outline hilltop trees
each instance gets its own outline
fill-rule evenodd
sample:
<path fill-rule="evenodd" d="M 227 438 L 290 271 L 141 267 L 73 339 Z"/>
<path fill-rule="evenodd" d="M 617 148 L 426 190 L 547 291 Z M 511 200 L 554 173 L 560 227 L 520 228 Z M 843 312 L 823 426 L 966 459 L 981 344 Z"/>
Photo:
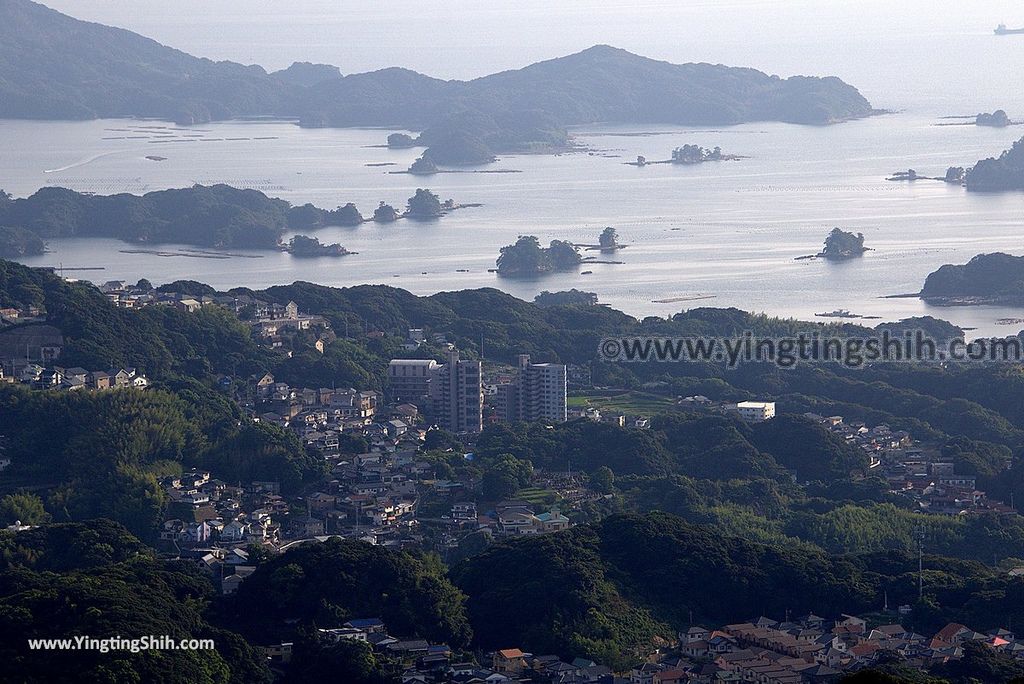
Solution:
<path fill-rule="evenodd" d="M 294 630 L 303 626 L 339 627 L 349 620 L 366 616 L 380 617 L 393 633 L 420 637 L 458 647 L 466 645 L 472 634 L 463 605 L 465 597 L 448 580 L 438 558 L 373 546 L 361 541 L 332 538 L 324 542 L 300 547 L 266 561 L 240 586 L 230 617 L 247 633 L 260 638 L 284 638 L 294 634 Z M 297 621 L 294 627 L 289 627 L 287 621 Z"/>
<path fill-rule="evenodd" d="M 534 303 L 541 307 L 558 306 L 571 306 L 575 305 L 592 306 L 598 304 L 598 297 L 595 293 L 583 291 L 574 288 L 569 290 L 556 292 L 552 292 L 545 290 L 535 296 Z"/>

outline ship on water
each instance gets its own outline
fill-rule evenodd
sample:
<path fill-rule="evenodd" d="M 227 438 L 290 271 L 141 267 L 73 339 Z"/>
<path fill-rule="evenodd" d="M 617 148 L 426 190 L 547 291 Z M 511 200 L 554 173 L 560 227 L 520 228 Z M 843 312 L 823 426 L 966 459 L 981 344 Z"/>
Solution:
<path fill-rule="evenodd" d="M 1009 28 L 1004 24 L 999 24 L 993 32 L 997 35 L 1007 35 L 1024 34 L 1024 28 Z"/>

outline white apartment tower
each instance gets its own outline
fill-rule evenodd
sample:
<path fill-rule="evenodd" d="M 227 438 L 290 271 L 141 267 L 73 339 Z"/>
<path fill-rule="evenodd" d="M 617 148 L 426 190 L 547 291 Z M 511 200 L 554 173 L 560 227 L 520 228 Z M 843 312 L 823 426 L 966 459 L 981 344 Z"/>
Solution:
<path fill-rule="evenodd" d="M 446 363 L 433 369 L 430 382 L 430 394 L 432 401 L 434 414 L 440 427 L 455 433 L 480 433 L 483 428 L 483 398 L 482 365 L 480 361 L 461 360 L 458 351 L 449 351 Z"/>
<path fill-rule="evenodd" d="M 566 384 L 567 380 L 566 365 L 549 363 L 530 364 L 530 356 L 525 354 L 518 357 L 518 374 L 510 385 L 499 387 L 501 402 L 504 406 L 504 418 L 509 422 L 529 422 L 543 420 L 553 422 L 565 422 L 567 418 Z"/>

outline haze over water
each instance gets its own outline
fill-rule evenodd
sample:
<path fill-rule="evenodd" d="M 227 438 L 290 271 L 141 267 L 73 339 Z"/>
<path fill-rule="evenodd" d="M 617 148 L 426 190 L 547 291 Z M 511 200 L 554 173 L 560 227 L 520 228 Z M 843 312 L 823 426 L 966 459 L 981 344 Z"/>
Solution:
<path fill-rule="evenodd" d="M 48 5 L 81 18 L 122 26 L 194 54 L 282 68 L 296 59 L 335 63 L 347 74 L 396 64 L 444 78 L 469 78 L 606 43 L 672 62 L 705 61 L 758 68 L 774 74 L 838 75 L 861 90 L 876 106 L 901 113 L 824 128 L 759 123 L 714 130 L 671 127 L 585 127 L 577 137 L 604 155 L 506 157 L 491 168 L 521 170 L 516 174 L 443 174 L 426 179 L 386 173 L 406 167 L 419 152 L 378 149 L 386 131 L 304 130 L 287 123 L 228 123 L 199 126 L 205 139 L 158 144 L 118 130 L 144 123 L 119 121 L 70 123 L 0 122 L 0 186 L 21 197 L 48 183 L 102 193 L 179 187 L 197 181 L 253 186 L 285 199 L 331 207 L 352 200 L 368 215 L 380 199 L 399 205 L 420 185 L 462 202 L 484 203 L 432 223 L 321 230 L 315 235 L 361 253 L 340 259 L 301 260 L 273 252 L 257 259 L 208 260 L 119 253 L 128 246 L 113 240 L 51 241 L 52 254 L 26 261 L 33 264 L 105 265 L 105 272 L 75 274 L 100 280 L 144 277 L 160 282 L 188 276 L 221 287 L 262 286 L 302 279 L 333 285 L 380 282 L 422 293 L 491 285 L 528 299 L 542 289 L 580 288 L 598 292 L 602 301 L 636 315 L 671 313 L 694 306 L 727 306 L 805 318 L 840 307 L 889 319 L 927 313 L 978 329 L 978 334 L 1007 334 L 1020 328 L 994 325 L 998 318 L 1024 317 L 1024 310 L 980 307 L 932 310 L 915 299 L 878 299 L 883 295 L 918 291 L 928 271 L 988 251 L 1024 252 L 1023 195 L 976 195 L 939 183 L 896 184 L 883 180 L 890 172 L 911 167 L 931 175 L 996 154 L 1024 134 L 1024 128 L 935 127 L 939 116 L 1005 109 L 1013 119 L 1024 119 L 1024 36 L 995 37 L 995 24 L 1024 25 L 1024 3 L 909 2 L 897 7 L 881 2 L 517 2 L 377 3 L 293 2 L 51 0 Z M 629 248 L 615 256 L 626 264 L 585 266 L 593 275 L 562 274 L 531 282 L 508 281 L 488 272 L 500 247 L 524 233 L 591 243 L 604 225 L 614 225 Z M 639 154 L 658 160 L 682 143 L 716 146 L 751 159 L 685 168 L 666 165 L 638 169 L 621 164 Z M 845 265 L 793 260 L 817 251 L 831 226 L 864 232 L 872 253 Z M 665 134 L 639 137 L 609 134 L 644 132 Z"/>

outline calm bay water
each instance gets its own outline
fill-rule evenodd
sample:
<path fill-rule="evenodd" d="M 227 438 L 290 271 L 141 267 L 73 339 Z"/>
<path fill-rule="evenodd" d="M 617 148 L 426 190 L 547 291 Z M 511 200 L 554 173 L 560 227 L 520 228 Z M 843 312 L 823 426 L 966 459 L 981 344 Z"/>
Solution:
<path fill-rule="evenodd" d="M 31 265 L 104 266 L 105 271 L 68 273 L 95 280 L 149 278 L 157 283 L 189 277 L 223 288 L 239 285 L 260 287 L 302 279 L 335 286 L 382 282 L 418 293 L 493 286 L 527 299 L 540 291 L 579 287 L 599 293 L 601 301 L 636 315 L 667 314 L 698 305 L 725 306 L 805 318 L 838 308 L 889 319 L 924 314 L 940 316 L 990 335 L 1017 331 L 994 323 L 999 318 L 1024 317 L 1024 310 L 982 307 L 932 309 L 915 299 L 880 299 L 886 295 L 918 291 L 928 273 L 944 263 L 962 263 L 979 252 L 1021 250 L 1023 194 L 977 195 L 938 182 L 896 183 L 883 180 L 892 171 L 910 168 L 940 176 L 950 164 L 967 164 L 1009 145 L 1021 130 L 934 125 L 934 118 L 897 114 L 825 128 L 755 123 L 726 129 L 592 127 L 576 133 L 595 153 L 506 157 L 490 168 L 521 173 L 452 173 L 426 179 L 388 172 L 405 168 L 418 153 L 377 148 L 386 132 L 375 130 L 305 130 L 286 122 L 232 122 L 185 130 L 154 122 L 106 121 L 74 123 L 0 122 L 0 136 L 9 146 L 0 166 L 7 190 L 20 197 L 47 183 L 102 193 L 151 190 L 217 181 L 257 188 L 295 203 L 310 202 L 329 208 L 352 200 L 368 215 L 379 200 L 400 204 L 423 184 L 444 197 L 485 206 L 460 210 L 438 221 L 323 229 L 315 234 L 322 240 L 339 242 L 360 254 L 337 259 L 297 259 L 285 254 L 253 252 L 258 258 L 205 259 L 121 253 L 133 247 L 115 240 L 52 240 L 50 254 L 26 260 Z M 615 225 L 628 248 L 615 256 L 625 264 L 585 266 L 593 275 L 558 274 L 534 281 L 512 281 L 488 272 L 501 246 L 524 234 L 592 243 L 605 225 Z M 639 154 L 659 160 L 683 142 L 719 147 L 751 158 L 689 167 L 659 165 L 637 168 L 623 164 Z M 794 259 L 817 251 L 831 226 L 863 232 L 872 250 L 862 259 L 840 264 Z"/>
<path fill-rule="evenodd" d="M 635 315 L 668 314 L 695 306 L 726 306 L 804 318 L 840 307 L 889 320 L 928 313 L 987 334 L 1015 333 L 1021 326 L 997 326 L 997 318 L 1024 318 L 1024 309 L 982 307 L 933 309 L 914 299 L 881 299 L 886 295 L 918 291 L 929 271 L 988 251 L 1022 252 L 1024 194 L 977 195 L 936 182 L 888 183 L 884 176 L 909 166 L 931 175 L 996 154 L 1024 134 L 1024 128 L 936 127 L 940 116 L 1003 109 L 1024 120 L 1024 37 L 993 37 L 991 30 L 999 21 L 1024 25 L 1024 8 L 1010 0 L 975 3 L 862 0 L 687 2 L 656 0 L 639 4 L 586 0 L 565 3 L 429 0 L 410 13 L 406 2 L 358 3 L 317 0 L 276 3 L 133 0 L 52 0 L 49 5 L 79 17 L 124 26 L 193 53 L 280 68 L 297 59 L 336 63 L 347 73 L 398 64 L 445 78 L 468 78 L 605 43 L 670 61 L 707 61 L 754 67 L 778 74 L 835 74 L 857 86 L 874 104 L 900 113 L 826 128 L 757 123 L 723 129 L 586 127 L 576 137 L 598 154 L 506 157 L 491 169 L 522 171 L 514 174 L 444 174 L 425 179 L 387 173 L 405 168 L 418 152 L 381 149 L 385 130 L 302 130 L 287 122 L 226 122 L 184 130 L 156 121 L 0 122 L 0 186 L 20 197 L 48 184 L 107 194 L 220 182 L 261 189 L 273 196 L 330 207 L 352 200 L 368 215 L 381 199 L 400 205 L 422 184 L 457 201 L 484 204 L 434 222 L 324 229 L 316 235 L 360 253 L 340 259 L 294 259 L 286 254 L 252 253 L 259 258 L 204 259 L 121 253 L 130 246 L 111 240 L 52 241 L 52 253 L 25 261 L 34 265 L 105 266 L 105 271 L 67 273 L 98 280 L 195 278 L 220 287 L 269 285 L 303 279 L 336 286 L 382 282 L 418 293 L 493 286 L 529 300 L 539 291 L 576 287 L 598 292 L 602 301 Z M 557 274 L 538 281 L 508 281 L 488 272 L 500 248 L 522 234 L 592 243 L 605 225 L 614 225 L 629 248 L 617 255 L 625 264 L 587 266 L 593 275 Z M 662 165 L 638 169 L 622 164 L 640 154 L 658 160 L 683 143 L 715 146 L 750 159 L 686 168 Z M 863 232 L 873 252 L 844 265 L 793 259 L 817 251 L 831 226 Z"/>

